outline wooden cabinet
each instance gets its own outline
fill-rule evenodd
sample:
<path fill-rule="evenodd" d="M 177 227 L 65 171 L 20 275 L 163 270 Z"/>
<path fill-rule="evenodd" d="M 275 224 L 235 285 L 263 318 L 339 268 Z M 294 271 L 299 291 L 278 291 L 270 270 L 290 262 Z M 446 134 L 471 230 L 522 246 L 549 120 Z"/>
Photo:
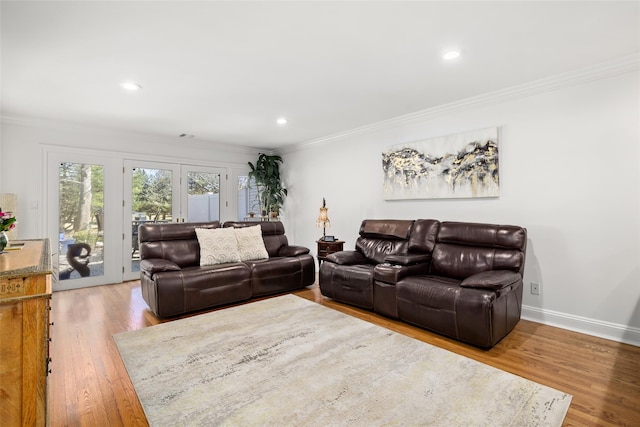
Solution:
<path fill-rule="evenodd" d="M 344 241 L 339 240 L 331 242 L 321 240 L 317 240 L 317 248 L 318 260 L 320 264 L 329 254 L 343 250 Z"/>
<path fill-rule="evenodd" d="M 15 248 L 21 249 L 0 253 L 0 423 L 3 427 L 20 426 L 44 426 L 47 422 L 47 388 L 46 384 L 48 371 L 49 353 L 49 315 L 51 292 L 51 259 L 48 239 L 13 242 Z"/>

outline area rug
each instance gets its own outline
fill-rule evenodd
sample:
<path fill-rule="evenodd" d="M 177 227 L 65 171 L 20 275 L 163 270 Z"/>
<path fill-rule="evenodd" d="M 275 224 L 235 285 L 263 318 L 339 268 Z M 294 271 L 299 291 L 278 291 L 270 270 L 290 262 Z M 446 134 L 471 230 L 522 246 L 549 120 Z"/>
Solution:
<path fill-rule="evenodd" d="M 561 426 L 571 400 L 570 395 L 405 336 L 293 295 L 286 295 L 124 333 L 113 336 L 151 426 L 416 426 Z"/>

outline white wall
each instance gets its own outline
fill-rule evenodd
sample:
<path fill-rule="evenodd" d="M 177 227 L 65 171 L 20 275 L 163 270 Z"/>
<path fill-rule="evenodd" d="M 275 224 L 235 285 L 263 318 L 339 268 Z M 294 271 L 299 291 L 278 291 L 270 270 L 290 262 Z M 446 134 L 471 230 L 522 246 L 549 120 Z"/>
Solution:
<path fill-rule="evenodd" d="M 285 218 L 296 218 L 287 230 L 291 241 L 316 249 L 315 241 L 322 233 L 314 225 L 322 199 L 326 197 L 332 227 L 326 232 L 346 241 L 346 248 L 353 249 L 361 220 L 367 218 L 427 218 L 522 225 L 527 228 L 529 236 L 525 274 L 524 314 L 527 318 L 640 345 L 640 221 L 639 78 L 636 70 L 587 82 L 581 81 L 529 95 L 477 103 L 459 103 L 461 107 L 415 118 L 391 121 L 382 125 L 284 150 L 284 177 L 290 195 L 285 205 Z M 382 194 L 381 153 L 387 146 L 493 126 L 500 127 L 500 154 L 501 196 L 496 199 L 385 201 Z M 541 296 L 535 296 L 529 292 L 529 282 L 541 282 Z"/>
<path fill-rule="evenodd" d="M 255 162 L 259 151 L 250 148 L 234 147 L 197 141 L 188 139 L 155 137 L 34 120 L 3 118 L 0 130 L 1 141 L 0 150 L 0 192 L 17 194 L 20 215 L 18 227 L 18 237 L 23 239 L 44 237 L 45 232 L 42 218 L 46 212 L 46 196 L 43 192 L 45 175 L 43 158 L 45 149 L 55 149 L 59 146 L 63 149 L 96 150 L 121 159 L 132 159 L 225 167 L 237 170 L 248 170 L 247 161 Z"/>

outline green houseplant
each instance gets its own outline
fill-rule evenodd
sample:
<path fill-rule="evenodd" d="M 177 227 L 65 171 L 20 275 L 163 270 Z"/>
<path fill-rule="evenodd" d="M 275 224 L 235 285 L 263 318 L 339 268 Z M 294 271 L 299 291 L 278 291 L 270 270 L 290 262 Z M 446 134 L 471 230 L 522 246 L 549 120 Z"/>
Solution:
<path fill-rule="evenodd" d="M 287 194 L 287 190 L 282 185 L 280 177 L 279 165 L 283 162 L 282 158 L 277 155 L 268 155 L 260 153 L 255 165 L 251 162 L 247 162 L 251 170 L 248 176 L 253 179 L 258 188 L 259 197 L 263 216 L 266 216 L 268 212 L 272 212 L 277 216 Z"/>

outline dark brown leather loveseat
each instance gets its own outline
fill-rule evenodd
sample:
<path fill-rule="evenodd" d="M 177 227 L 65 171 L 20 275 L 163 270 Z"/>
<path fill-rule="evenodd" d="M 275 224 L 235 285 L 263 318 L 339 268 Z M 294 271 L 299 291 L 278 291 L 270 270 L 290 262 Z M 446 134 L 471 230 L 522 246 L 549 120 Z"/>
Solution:
<path fill-rule="evenodd" d="M 332 253 L 320 266 L 319 283 L 322 294 L 335 300 L 371 310 L 386 316 L 404 321 L 483 348 L 492 347 L 512 330 L 520 319 L 521 312 L 527 231 L 523 228 L 515 226 L 457 222 L 444 222 L 428 219 L 414 220 L 366 220 L 362 222 L 354 250 Z"/>
<path fill-rule="evenodd" d="M 269 258 L 204 266 L 200 266 L 200 249 L 195 228 L 220 228 L 220 223 L 215 221 L 203 223 L 173 223 L 167 224 L 153 223 L 141 225 L 139 229 L 140 255 L 140 269 L 142 296 L 153 312 L 160 317 L 167 317 L 249 299 L 255 297 L 289 291 L 311 285 L 315 280 L 315 263 L 307 248 L 288 244 L 283 224 L 279 222 L 226 222 L 223 227 L 244 227 L 260 225 L 263 239 Z"/>

